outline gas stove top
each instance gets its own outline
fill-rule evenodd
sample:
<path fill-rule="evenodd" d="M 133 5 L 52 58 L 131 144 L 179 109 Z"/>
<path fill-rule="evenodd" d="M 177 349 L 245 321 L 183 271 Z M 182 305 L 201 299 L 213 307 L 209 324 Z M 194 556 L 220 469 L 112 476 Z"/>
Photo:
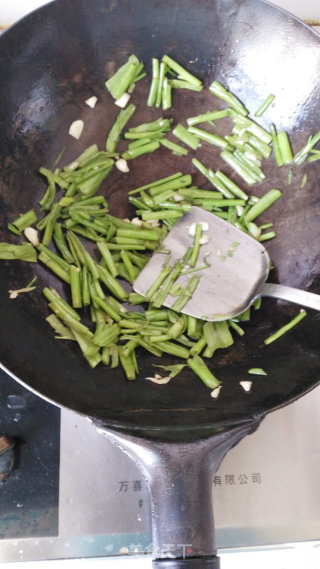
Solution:
<path fill-rule="evenodd" d="M 12 471 L 0 484 L 0 560 L 7 561 L 109 556 L 151 553 L 151 523 L 149 494 L 142 475 L 133 462 L 107 439 L 99 434 L 93 424 L 86 418 L 65 409 L 61 410 L 30 393 L 1 371 L 0 384 L 0 402 L 1 430 L 14 445 L 14 459 Z M 320 428 L 320 388 L 316 388 L 297 402 L 273 413 L 266 418 L 256 433 L 246 438 L 228 454 L 213 480 L 213 491 L 218 549 L 226 549 L 275 546 L 280 548 L 283 544 L 317 541 L 320 534 L 320 503 L 317 499 L 320 473 L 320 449 L 318 435 Z M 8 447 L 7 453 L 12 452 L 12 447 Z"/>

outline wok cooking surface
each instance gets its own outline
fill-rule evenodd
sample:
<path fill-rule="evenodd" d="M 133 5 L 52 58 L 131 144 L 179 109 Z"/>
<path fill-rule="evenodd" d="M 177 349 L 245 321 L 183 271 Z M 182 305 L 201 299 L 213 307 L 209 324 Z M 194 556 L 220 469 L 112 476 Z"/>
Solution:
<path fill-rule="evenodd" d="M 147 9 L 141 10 L 142 2 L 91 2 L 58 0 L 28 18 L 4 34 L 0 41 L 0 64 L 2 79 L 0 162 L 3 174 L 0 182 L 1 210 L 1 240 L 8 240 L 7 222 L 35 204 L 44 191 L 44 184 L 37 174 L 39 166 L 51 166 L 62 147 L 66 146 L 64 163 L 69 162 L 91 143 L 102 146 L 116 113 L 104 85 L 109 70 L 116 68 L 133 52 L 144 61 L 148 72 L 152 55 L 161 57 L 165 51 L 203 79 L 206 85 L 215 78 L 231 89 L 253 110 L 271 92 L 275 92 L 277 104 L 263 117 L 262 123 L 274 123 L 290 133 L 298 149 L 311 133 L 320 129 L 320 94 L 318 80 L 320 67 L 319 36 L 293 18 L 264 3 L 255 1 L 207 1 L 200 4 L 191 0 L 163 3 L 147 2 Z M 55 282 L 44 270 L 19 263 L 1 263 L 0 281 L 2 334 L 0 360 L 6 369 L 30 388 L 59 404 L 104 421 L 109 426 L 148 430 L 172 428 L 199 432 L 246 420 L 295 399 L 318 383 L 320 362 L 319 333 L 320 320 L 312 312 L 296 330 L 266 349 L 263 339 L 291 318 L 296 309 L 272 300 L 265 301 L 246 328 L 246 336 L 236 339 L 234 347 L 217 355 L 211 365 L 224 386 L 219 401 L 211 400 L 208 390 L 188 370 L 163 388 L 145 381 L 145 377 L 154 373 L 154 358 L 139 354 L 141 372 L 136 382 L 127 382 L 120 372 L 101 367 L 91 370 L 73 345 L 56 341 L 44 318 L 47 314 L 46 304 L 39 291 L 46 284 Z M 318 164 L 308 165 L 308 184 L 301 192 L 299 177 L 289 188 L 287 170 L 268 165 L 267 183 L 284 189 L 284 198 L 272 209 L 278 236 L 268 249 L 276 267 L 275 278 L 282 283 L 319 292 L 319 223 Z M 149 157 L 136 160 L 127 178 L 113 172 L 103 186 L 112 214 L 127 216 L 126 190 L 177 171 L 177 160 L 160 151 L 159 160 Z M 14 302 L 7 300 L 7 291 L 32 280 L 35 269 L 38 277 L 36 295 L 27 295 Z M 266 368 L 269 377 L 255 380 L 250 394 L 244 392 L 239 384 L 251 366 Z M 70 123 L 81 116 L 87 128 L 79 141 L 71 141 L 68 132 Z M 175 102 L 174 115 L 179 118 L 194 114 L 194 102 L 185 110 L 186 94 L 181 94 Z M 94 111 L 86 109 L 83 101 L 93 94 L 98 95 L 99 103 Z M 181 170 L 194 175 L 194 183 L 203 183 L 188 161 L 181 161 Z M 145 97 L 149 83 L 144 79 L 135 91 L 135 97 Z M 197 100 L 204 109 L 208 103 L 205 92 Z M 135 120 L 144 120 L 145 110 L 141 107 Z M 263 183 L 256 191 L 262 193 L 268 188 Z M 161 363 L 173 362 L 165 357 Z"/>

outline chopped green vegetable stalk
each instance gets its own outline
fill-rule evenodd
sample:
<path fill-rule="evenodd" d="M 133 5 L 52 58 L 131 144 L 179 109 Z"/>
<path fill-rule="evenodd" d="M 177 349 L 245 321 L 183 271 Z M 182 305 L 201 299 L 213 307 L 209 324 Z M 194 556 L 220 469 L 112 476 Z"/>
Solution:
<path fill-rule="evenodd" d="M 55 203 L 52 208 L 47 218 L 47 222 L 45 228 L 44 234 L 43 236 L 42 243 L 47 246 L 50 244 L 51 240 L 53 234 L 54 226 L 58 218 L 61 211 L 61 206 L 57 203 Z"/>
<path fill-rule="evenodd" d="M 188 262 L 189 266 L 194 267 L 196 264 L 199 255 L 201 243 L 200 242 L 202 234 L 202 225 L 200 224 L 196 224 L 196 228 L 195 232 L 194 241 L 192 249 L 192 253 Z"/>
<path fill-rule="evenodd" d="M 176 377 L 186 366 L 186 364 L 181 364 L 165 365 L 153 364 L 155 367 L 163 369 L 167 371 L 169 371 L 169 377 L 172 378 Z"/>
<path fill-rule="evenodd" d="M 268 345 L 278 339 L 297 325 L 307 314 L 307 312 L 303 309 L 301 309 L 298 315 L 295 317 L 288 323 L 282 327 L 270 336 L 264 340 L 264 344 Z"/>
<path fill-rule="evenodd" d="M 279 167 L 283 165 L 284 164 L 282 155 L 280 149 L 279 141 L 278 138 L 278 134 L 274 125 L 271 125 L 270 129 L 272 136 L 272 141 L 274 154 L 276 162 Z"/>
<path fill-rule="evenodd" d="M 160 144 L 172 151 L 172 153 L 178 156 L 186 155 L 188 154 L 188 150 L 180 145 L 174 143 L 166 138 L 160 140 Z"/>
<path fill-rule="evenodd" d="M 269 94 L 267 98 L 265 100 L 259 107 L 255 113 L 255 115 L 256 117 L 260 117 L 269 107 L 273 102 L 275 98 L 275 95 L 273 94 Z"/>
<path fill-rule="evenodd" d="M 55 289 L 47 287 L 44 287 L 44 288 L 42 292 L 45 297 L 48 301 L 49 303 L 53 303 L 60 306 L 61 310 L 73 318 L 80 321 L 80 316 L 58 293 Z"/>
<path fill-rule="evenodd" d="M 185 89 L 198 92 L 202 91 L 203 87 L 202 85 L 197 85 L 193 83 L 180 79 L 169 79 L 170 86 L 175 89 Z"/>
<path fill-rule="evenodd" d="M 58 250 L 61 254 L 65 261 L 71 264 L 75 262 L 75 260 L 72 255 L 68 247 L 62 228 L 62 224 L 57 222 L 56 222 L 54 226 L 53 234 L 53 238 L 56 246 Z"/>
<path fill-rule="evenodd" d="M 187 360 L 188 366 L 193 370 L 208 388 L 213 389 L 219 386 L 220 382 L 212 373 L 207 366 L 203 359 L 199 355 L 195 355 Z"/>
<path fill-rule="evenodd" d="M 172 134 L 175 136 L 184 143 L 189 146 L 194 150 L 198 149 L 199 142 L 199 138 L 194 135 L 187 129 L 181 124 L 179 124 L 173 129 Z"/>
<path fill-rule="evenodd" d="M 171 266 L 167 265 L 166 268 L 165 266 L 154 281 L 150 288 L 148 289 L 146 293 L 146 298 L 151 301 L 154 297 L 154 296 L 158 291 L 160 287 L 171 272 L 172 268 Z"/>
<path fill-rule="evenodd" d="M 187 123 L 189 127 L 204 122 L 209 122 L 217 120 L 229 116 L 229 109 L 222 109 L 224 110 L 213 111 L 201 114 L 194 117 L 191 117 L 187 119 Z"/>
<path fill-rule="evenodd" d="M 102 257 L 106 265 L 107 270 L 108 270 L 114 278 L 118 275 L 118 270 L 116 266 L 107 244 L 105 241 L 99 241 L 101 240 L 97 241 L 97 246 Z"/>
<path fill-rule="evenodd" d="M 245 217 L 246 222 L 252 221 L 273 204 L 277 200 L 281 197 L 282 194 L 280 190 L 276 189 L 270 189 L 264 196 L 260 198 L 258 202 L 251 207 L 246 214 Z"/>
<path fill-rule="evenodd" d="M 192 276 L 188 281 L 187 285 L 182 289 L 181 293 L 175 302 L 172 304 L 171 309 L 180 312 L 191 298 L 199 283 L 200 277 L 201 276 Z"/>
<path fill-rule="evenodd" d="M 227 142 L 225 138 L 224 138 L 219 135 L 210 133 L 202 129 L 192 126 L 191 125 L 188 129 L 189 132 L 193 134 L 201 140 L 208 142 L 213 145 L 217 146 L 223 149 L 229 149 L 230 147 L 229 143 Z"/>
<path fill-rule="evenodd" d="M 135 149 L 128 150 L 122 154 L 122 158 L 126 160 L 131 160 L 140 156 L 144 154 L 151 153 L 155 151 L 160 147 L 160 142 L 157 140 L 153 140 L 155 141 L 152 141 L 134 148 Z"/>
<path fill-rule="evenodd" d="M 217 81 L 213 81 L 209 87 L 209 91 L 213 94 L 219 98 L 223 100 L 238 113 L 245 116 L 249 113 L 247 110 L 238 98 L 232 93 L 225 88 L 222 84 Z"/>
<path fill-rule="evenodd" d="M 167 68 L 165 61 L 161 61 L 159 70 L 159 74 L 158 89 L 156 98 L 155 103 L 155 107 L 160 108 L 162 103 L 163 87 L 163 85 Z"/>
<path fill-rule="evenodd" d="M 306 172 L 305 172 L 302 178 L 300 186 L 301 188 L 305 188 L 304 187 L 306 184 L 307 180 L 307 176 L 308 176 Z"/>
<path fill-rule="evenodd" d="M 115 121 L 113 125 L 108 134 L 106 142 L 106 150 L 109 152 L 114 152 L 119 141 L 123 130 L 125 126 L 135 112 L 136 108 L 135 104 L 131 104 L 125 109 L 121 109 L 117 116 Z"/>
<path fill-rule="evenodd" d="M 167 55 L 163 55 L 162 61 L 166 64 L 168 68 L 175 72 L 178 76 L 178 78 L 182 79 L 188 83 L 195 85 L 196 87 L 200 87 L 203 85 L 202 84 L 201 80 L 196 77 L 189 72 L 182 66 L 174 60 L 174 59 Z"/>
<path fill-rule="evenodd" d="M 189 350 L 184 347 L 177 344 L 173 342 L 168 340 L 169 341 L 162 341 L 157 343 L 157 347 L 164 352 L 175 356 L 183 359 L 187 359 L 189 356 Z"/>
<path fill-rule="evenodd" d="M 129 57 L 127 62 L 119 68 L 111 78 L 107 80 L 105 84 L 108 90 L 114 99 L 118 100 L 136 80 L 137 74 L 139 74 L 141 69 L 141 65 L 139 60 L 134 54 Z"/>
<path fill-rule="evenodd" d="M 104 323 L 101 328 L 96 331 L 92 339 L 93 343 L 101 347 L 107 346 L 115 342 L 118 338 L 120 334 L 120 327 L 117 323 L 110 325 Z"/>
<path fill-rule="evenodd" d="M 172 119 L 170 119 L 161 117 L 154 121 L 148 123 L 144 123 L 136 127 L 131 128 L 124 134 L 125 138 L 129 139 L 152 138 L 159 137 L 164 133 L 170 130 Z"/>
<path fill-rule="evenodd" d="M 305 146 L 301 148 L 301 149 L 294 157 L 294 161 L 296 164 L 301 165 L 306 159 L 308 155 L 313 149 L 315 145 L 319 142 L 320 138 L 320 131 L 314 135 L 309 137 L 308 141 Z"/>
<path fill-rule="evenodd" d="M 31 243 L 22 243 L 21 245 L 17 245 L 9 243 L 2 242 L 0 245 L 0 259 L 5 260 L 21 260 L 29 262 L 37 262 L 37 254 L 35 249 Z"/>
<path fill-rule="evenodd" d="M 177 183 L 177 179 L 178 181 L 178 185 L 173 187 L 179 187 L 180 181 L 184 177 L 182 173 L 178 172 L 174 174 L 169 176 L 152 182 L 145 185 L 129 191 L 129 195 L 133 195 L 139 193 L 144 190 L 149 190 L 150 188 L 154 188 L 168 184 Z M 188 179 L 186 184 L 184 185 L 189 185 L 191 182 L 191 176 L 188 176 Z M 162 191 L 162 189 L 159 190 Z"/>
<path fill-rule="evenodd" d="M 211 358 L 216 350 L 220 348 L 224 348 L 228 347 L 233 344 L 233 339 L 231 334 L 229 330 L 228 321 L 222 321 L 220 322 L 205 322 L 203 326 L 203 330 L 204 338 L 206 342 L 206 346 L 203 355 L 207 357 Z"/>
<path fill-rule="evenodd" d="M 17 229 L 18 233 L 22 232 L 23 231 L 28 227 L 29 227 L 35 223 L 39 219 L 34 211 L 35 210 L 29 210 L 28 212 L 21 214 L 20 215 L 16 220 L 12 222 L 12 225 Z"/>
<path fill-rule="evenodd" d="M 134 351 L 129 354 L 130 355 L 125 355 L 123 347 L 119 347 L 119 356 L 121 364 L 128 380 L 134 380 L 136 377 L 136 363 L 135 358 Z"/>
<path fill-rule="evenodd" d="M 241 199 L 247 200 L 248 199 L 248 195 L 224 173 L 219 170 L 215 172 L 215 176 L 224 184 L 226 188 L 232 192 L 232 194 L 240 198 Z"/>
<path fill-rule="evenodd" d="M 70 265 L 70 281 L 72 301 L 72 306 L 75 308 L 81 308 L 82 306 L 82 298 L 81 283 L 80 279 L 81 271 L 79 268 L 74 265 Z"/>
<path fill-rule="evenodd" d="M 257 177 L 253 171 L 246 165 L 239 161 L 239 157 L 235 156 L 235 154 L 230 152 L 229 150 L 225 150 L 220 153 L 221 158 L 244 180 L 247 184 L 251 185 L 257 182 Z"/>
<path fill-rule="evenodd" d="M 46 319 L 46 320 L 55 331 L 58 336 L 56 336 L 56 338 L 63 339 L 75 340 L 75 338 L 70 328 L 69 327 L 64 325 L 58 317 L 54 314 L 50 314 Z"/>
<path fill-rule="evenodd" d="M 282 130 L 277 133 L 279 149 L 281 156 L 283 164 L 288 164 L 292 162 L 294 157 L 293 156 L 292 150 L 288 134 L 284 131 Z"/>
<path fill-rule="evenodd" d="M 157 58 L 153 58 L 152 61 L 152 82 L 151 82 L 147 104 L 150 107 L 154 106 L 156 101 L 158 90 L 160 71 L 159 61 Z"/>
<path fill-rule="evenodd" d="M 172 104 L 172 87 L 170 82 L 167 77 L 165 77 L 163 82 L 162 95 L 162 108 L 163 110 L 167 110 L 171 108 Z"/>

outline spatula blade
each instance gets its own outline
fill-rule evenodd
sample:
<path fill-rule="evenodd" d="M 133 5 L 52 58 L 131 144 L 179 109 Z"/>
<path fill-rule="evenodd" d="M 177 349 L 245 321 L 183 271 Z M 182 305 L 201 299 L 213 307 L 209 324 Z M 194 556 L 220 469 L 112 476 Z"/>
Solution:
<path fill-rule="evenodd" d="M 215 321 L 227 319 L 245 310 L 250 304 L 252 299 L 266 281 L 269 271 L 269 257 L 264 247 L 258 242 L 239 229 L 217 216 L 193 205 L 190 210 L 180 218 L 164 240 L 161 249 L 165 252 L 155 252 L 132 286 L 136 292 L 145 296 L 166 263 L 173 267 L 175 261 L 182 259 L 188 247 L 193 245 L 194 237 L 190 235 L 189 230 L 192 224 L 207 222 L 208 230 L 202 233 L 208 237 L 208 243 L 201 246 L 198 260 L 194 272 L 186 268 L 178 280 L 182 287 L 186 285 L 191 275 L 201 275 L 198 285 L 192 296 L 181 312 L 201 319 Z M 177 298 L 168 294 L 163 303 L 167 307 L 171 307 Z M 207 265 L 206 267 L 199 270 L 200 266 Z"/>

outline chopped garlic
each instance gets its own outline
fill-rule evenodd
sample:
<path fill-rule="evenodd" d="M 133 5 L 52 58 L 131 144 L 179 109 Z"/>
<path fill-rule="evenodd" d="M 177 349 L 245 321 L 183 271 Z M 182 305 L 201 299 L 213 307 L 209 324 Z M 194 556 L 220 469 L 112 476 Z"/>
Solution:
<path fill-rule="evenodd" d="M 122 158 L 119 158 L 115 163 L 115 165 L 119 171 L 126 173 L 129 172 L 129 168 L 126 160 Z"/>
<path fill-rule="evenodd" d="M 69 128 L 69 135 L 73 136 L 75 139 L 79 139 L 82 133 L 84 126 L 84 122 L 80 119 L 72 122 Z"/>
<path fill-rule="evenodd" d="M 190 236 L 195 236 L 196 228 L 197 225 L 201 224 L 202 228 L 202 231 L 207 231 L 209 230 L 209 226 L 208 222 L 204 221 L 199 221 L 201 222 L 193 222 L 189 227 L 188 232 Z"/>
<path fill-rule="evenodd" d="M 39 233 L 35 228 L 31 227 L 27 227 L 24 231 L 24 234 L 28 240 L 33 244 L 31 245 L 38 246 L 39 244 Z"/>
<path fill-rule="evenodd" d="M 148 224 L 154 227 L 156 227 L 160 226 L 159 220 L 155 219 L 150 219 L 149 221 L 148 219 Z"/>
<path fill-rule="evenodd" d="M 212 398 L 217 399 L 219 397 L 222 386 L 221 385 L 212 390 L 210 394 Z"/>
<path fill-rule="evenodd" d="M 136 217 L 134 217 L 131 221 L 132 224 L 138 226 L 142 226 L 143 224 L 142 220 L 140 218 Z"/>
<path fill-rule="evenodd" d="M 155 374 L 155 376 L 153 377 L 146 377 L 145 379 L 152 381 L 153 383 L 160 384 L 167 384 L 171 379 L 171 377 L 170 376 L 162 377 L 158 375 L 160 374 Z"/>
<path fill-rule="evenodd" d="M 252 382 L 253 381 L 244 380 L 239 382 L 242 387 L 245 390 L 243 391 L 249 392 L 251 390 Z"/>
<path fill-rule="evenodd" d="M 130 94 L 125 92 L 120 98 L 115 101 L 115 104 L 121 108 L 124 108 L 127 104 L 130 99 Z"/>
<path fill-rule="evenodd" d="M 9 297 L 10 299 L 14 299 L 17 298 L 19 294 L 31 292 L 37 288 L 34 286 L 29 286 L 31 287 L 20 288 L 22 289 L 11 290 L 7 291 L 9 292 Z"/>
<path fill-rule="evenodd" d="M 209 237 L 205 235 L 201 237 L 199 241 L 200 245 L 203 245 L 208 243 L 209 241 Z"/>
<path fill-rule="evenodd" d="M 98 100 L 99 99 L 95 96 L 92 96 L 85 101 L 85 102 L 89 107 L 94 108 Z"/>
<path fill-rule="evenodd" d="M 178 193 L 180 192 L 175 192 L 173 196 L 174 201 L 179 202 L 184 200 L 184 197 L 180 194 Z"/>

